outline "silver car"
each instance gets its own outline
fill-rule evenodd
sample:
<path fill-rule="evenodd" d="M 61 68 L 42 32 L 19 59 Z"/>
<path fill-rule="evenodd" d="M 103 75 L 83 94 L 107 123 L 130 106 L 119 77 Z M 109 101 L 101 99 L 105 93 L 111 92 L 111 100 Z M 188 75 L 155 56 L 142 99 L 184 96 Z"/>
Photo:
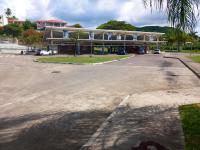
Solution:
<path fill-rule="evenodd" d="M 161 53 L 160 49 L 156 49 L 152 52 L 155 54 L 160 54 Z"/>

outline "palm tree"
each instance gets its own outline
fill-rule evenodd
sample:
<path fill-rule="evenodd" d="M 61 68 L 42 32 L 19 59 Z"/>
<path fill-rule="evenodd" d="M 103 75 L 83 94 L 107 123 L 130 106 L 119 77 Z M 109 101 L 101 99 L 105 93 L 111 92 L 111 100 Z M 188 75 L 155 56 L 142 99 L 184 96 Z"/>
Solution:
<path fill-rule="evenodd" d="M 197 23 L 197 19 L 196 10 L 198 10 L 198 5 L 200 4 L 200 0 L 143 0 L 145 5 L 146 6 L 150 6 L 152 9 L 153 7 L 160 10 L 165 9 L 165 5 L 166 7 L 166 11 L 168 16 L 168 20 L 171 24 L 171 25 L 177 29 L 179 30 L 177 31 L 193 32 L 195 27 Z"/>
<path fill-rule="evenodd" d="M 5 11 L 5 13 L 7 16 L 8 17 L 12 15 L 12 10 L 9 8 L 8 7 Z"/>

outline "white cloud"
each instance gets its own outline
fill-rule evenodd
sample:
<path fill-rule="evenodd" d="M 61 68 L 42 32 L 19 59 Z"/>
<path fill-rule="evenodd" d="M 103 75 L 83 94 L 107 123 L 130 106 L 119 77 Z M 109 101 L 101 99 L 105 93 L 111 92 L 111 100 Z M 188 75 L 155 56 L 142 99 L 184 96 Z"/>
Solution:
<path fill-rule="evenodd" d="M 107 11 L 114 10 L 115 9 L 117 13 L 117 9 L 119 4 L 120 3 L 116 2 L 116 0 L 97 0 L 96 7 L 98 10 Z"/>
<path fill-rule="evenodd" d="M 13 15 L 17 16 L 20 19 L 26 19 L 45 18 L 53 18 L 49 12 L 48 8 L 49 0 L 39 0 L 41 1 L 33 0 L 0 0 L 1 6 L 0 4 L 1 14 L 7 8 L 11 8 Z"/>
<path fill-rule="evenodd" d="M 133 24 L 137 26 L 150 25 L 167 25 L 167 19 L 166 15 L 162 12 L 157 11 L 153 11 L 149 8 L 145 8 L 142 0 L 0 0 L 0 13 L 3 13 L 5 8 L 11 8 L 13 12 L 13 15 L 17 16 L 20 19 L 30 19 L 34 20 L 39 19 L 52 19 L 56 18 L 65 20 L 70 23 L 80 23 L 87 27 L 93 27 L 112 19 L 123 20 Z M 198 26 L 196 30 L 200 31 L 200 26 Z"/>
<path fill-rule="evenodd" d="M 145 7 L 143 2 L 141 1 L 143 0 L 137 0 L 131 1 L 127 1 L 122 4 L 119 12 L 118 19 L 120 20 L 124 20 L 128 22 L 130 22 L 136 25 L 143 25 L 141 24 L 150 25 L 167 25 L 166 23 L 167 21 L 165 16 L 164 13 L 160 12 L 157 10 L 152 11 L 149 7 Z"/>

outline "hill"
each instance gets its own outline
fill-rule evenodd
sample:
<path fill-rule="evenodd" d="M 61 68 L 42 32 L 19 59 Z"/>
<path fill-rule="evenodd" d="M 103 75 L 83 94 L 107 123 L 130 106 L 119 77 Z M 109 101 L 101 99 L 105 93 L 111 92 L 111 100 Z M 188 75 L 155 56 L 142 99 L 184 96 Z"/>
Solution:
<path fill-rule="evenodd" d="M 136 30 L 137 31 L 151 32 L 155 32 L 168 33 L 171 28 L 172 30 L 172 27 L 166 27 L 168 26 L 163 27 L 159 26 L 146 26 L 142 27 L 137 27 Z"/>

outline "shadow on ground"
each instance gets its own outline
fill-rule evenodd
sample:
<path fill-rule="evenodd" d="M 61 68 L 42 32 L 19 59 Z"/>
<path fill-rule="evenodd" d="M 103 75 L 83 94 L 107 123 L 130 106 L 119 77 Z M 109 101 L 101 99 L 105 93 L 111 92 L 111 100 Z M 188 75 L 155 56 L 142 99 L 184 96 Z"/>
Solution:
<path fill-rule="evenodd" d="M 61 112 L 38 114 L 31 114 L 14 118 L 0 118 L 0 150 L 78 150 L 85 144 L 101 125 L 111 112 L 101 111 L 89 111 L 87 112 L 79 112 L 71 113 Z M 176 108 L 161 106 L 149 106 L 132 109 L 128 106 L 126 107 L 118 108 L 118 110 L 114 117 L 109 120 L 107 125 L 96 141 L 94 147 L 85 147 L 85 149 L 89 150 L 90 148 L 94 150 L 130 150 L 133 148 L 137 148 L 141 142 L 147 143 L 151 142 L 159 144 L 165 147 L 166 149 L 179 150 L 183 148 L 182 140 L 182 133 L 178 113 Z M 159 150 L 166 150 L 164 149 L 156 149 Z"/>
<path fill-rule="evenodd" d="M 32 114 L 18 117 L 14 118 L 0 118 L 0 150 L 74 150 L 79 149 L 82 145 L 86 143 L 91 136 L 97 129 L 100 125 L 111 112 L 89 111 L 91 112 L 76 112 L 74 113 L 58 112 L 50 114 Z"/>
<path fill-rule="evenodd" d="M 149 106 L 145 107 L 131 109 L 127 108 L 121 112 L 117 113 L 116 116 L 108 121 L 108 125 L 104 129 L 100 136 L 96 139 L 94 145 L 89 145 L 81 150 L 99 149 L 97 150 L 149 150 L 148 146 L 155 147 L 152 149 L 159 150 L 177 150 L 184 149 L 184 142 L 181 125 L 179 118 L 178 112 L 176 108 L 161 106 Z"/>

